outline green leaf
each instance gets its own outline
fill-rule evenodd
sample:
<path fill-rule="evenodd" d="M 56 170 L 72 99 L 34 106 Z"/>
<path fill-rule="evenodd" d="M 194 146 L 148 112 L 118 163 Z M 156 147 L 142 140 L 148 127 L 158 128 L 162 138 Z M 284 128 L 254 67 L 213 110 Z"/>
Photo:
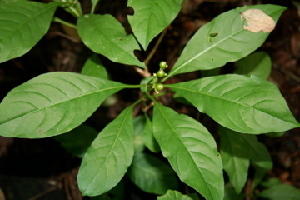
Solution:
<path fill-rule="evenodd" d="M 91 0 L 92 2 L 91 14 L 92 12 L 93 14 L 95 10 L 97 5 L 100 0 Z"/>
<path fill-rule="evenodd" d="M 216 143 L 210 133 L 197 121 L 185 115 L 182 115 L 177 113 L 171 109 L 156 103 L 154 107 L 153 120 L 153 131 L 156 139 L 161 148 L 164 157 L 166 157 L 174 170 L 182 181 L 196 190 L 207 199 L 214 200 L 218 200 L 223 198 L 223 194 L 224 186 L 223 182 L 222 165 L 221 157 L 217 151 Z"/>
<path fill-rule="evenodd" d="M 127 35 L 124 29 L 121 24 L 115 18 L 110 15 L 99 15 L 92 14 L 81 17 L 80 16 L 78 20 L 77 27 L 78 33 L 82 39 L 85 45 L 95 52 L 103 55 L 107 57 L 112 61 L 126 64 L 130 65 L 134 65 L 145 68 L 144 63 L 139 62 L 133 52 L 140 49 L 133 35 Z"/>
<path fill-rule="evenodd" d="M 4 7 L 0 7 L 0 63 L 9 60 L 13 58 L 22 56 L 30 50 L 42 37 L 47 31 L 49 27 L 54 13 L 59 3 L 47 3 L 49 4 L 35 2 L 19 1 L 12 1 L 14 2 L 7 3 Z"/>
<path fill-rule="evenodd" d="M 160 197 L 157 198 L 157 200 L 193 200 L 192 198 L 177 191 L 168 190 L 168 192 L 164 195 Z"/>
<path fill-rule="evenodd" d="M 261 10 L 271 17 L 276 22 L 281 14 L 286 8 L 274 5 L 257 5 L 255 6 L 251 6 L 239 8 L 223 13 L 205 25 L 193 36 L 184 49 L 181 55 L 168 75 L 170 77 L 180 73 L 189 72 L 199 70 L 207 70 L 223 66 L 226 62 L 232 62 L 236 61 L 252 52 L 262 45 L 270 32 L 253 32 L 249 31 L 244 28 L 247 24 L 246 19 L 240 14 L 244 11 L 255 8 Z M 218 34 L 214 37 L 209 36 L 213 33 L 217 33 Z"/>
<path fill-rule="evenodd" d="M 152 121 L 147 117 L 146 118 L 146 122 L 145 127 L 143 131 L 143 139 L 144 143 L 149 150 L 153 152 L 159 152 L 160 150 L 160 148 L 158 144 L 153 135 Z"/>
<path fill-rule="evenodd" d="M 219 134 L 221 138 L 221 152 L 224 170 L 227 172 L 230 182 L 235 189 L 236 192 L 239 193 L 241 192 L 247 180 L 248 171 L 249 165 L 249 159 L 246 155 L 250 152 L 246 145 L 245 147 L 244 144 L 245 142 L 242 137 L 236 137 L 241 135 L 233 133 L 231 130 L 224 128 L 220 128 L 219 130 Z"/>
<path fill-rule="evenodd" d="M 5 8 L 3 7 L 7 5 L 7 4 L 15 2 L 20 1 L 26 2 L 28 0 L 1 0 L 0 3 L 0 8 Z"/>
<path fill-rule="evenodd" d="M 109 191 L 101 195 L 100 195 L 93 197 L 89 197 L 90 200 L 124 200 L 124 194 L 126 193 L 125 191 L 124 182 L 122 179 L 116 186 Z"/>
<path fill-rule="evenodd" d="M 96 130 L 89 126 L 82 124 L 71 131 L 55 137 L 56 140 L 68 151 L 74 155 L 82 158 L 85 154 L 87 149 L 91 144 L 98 134 Z"/>
<path fill-rule="evenodd" d="M 250 159 L 254 164 L 255 170 L 255 174 L 252 186 L 256 186 L 257 184 L 272 167 L 272 162 L 271 157 L 266 147 L 261 143 L 257 141 L 257 137 L 254 135 L 239 133 L 233 131 L 225 128 L 220 128 L 219 133 L 221 140 L 221 153 L 223 161 L 224 169 L 227 173 L 229 177 L 230 181 L 232 185 L 235 189 L 237 193 L 240 193 L 247 179 L 247 172 Z"/>
<path fill-rule="evenodd" d="M 155 37 L 164 29 L 170 24 L 177 15 L 181 8 L 182 0 L 152 0 L 148 1 L 134 0 L 129 0 L 127 6 L 133 8 L 134 12 L 133 16 L 128 15 L 128 20 L 137 39 L 145 50 L 148 45 L 151 41 Z"/>
<path fill-rule="evenodd" d="M 256 52 L 236 62 L 235 65 L 237 68 L 235 72 L 235 73 L 245 75 L 252 76 L 252 75 L 266 79 L 268 78 L 271 72 L 272 64 L 271 58 L 270 57 L 267 53 L 263 52 Z"/>
<path fill-rule="evenodd" d="M 134 118 L 133 117 L 134 134 L 135 135 L 134 142 L 134 146 L 135 152 L 142 152 L 144 149 L 144 145 L 145 147 L 142 136 L 143 130 L 145 126 L 146 120 L 144 117 L 145 116 L 138 116 Z"/>
<path fill-rule="evenodd" d="M 122 178 L 125 174 L 132 161 L 133 154 L 134 150 L 133 143 L 134 136 L 133 132 L 132 113 L 132 106 L 125 109 L 119 116 L 106 126 L 94 141 L 84 157 L 78 173 L 78 177 L 77 178 L 79 187 L 84 196 L 96 196 L 108 191 L 115 186 Z"/>
<path fill-rule="evenodd" d="M 292 186 L 279 182 L 279 183 L 270 186 L 270 187 L 258 194 L 259 197 L 262 197 L 271 200 L 299 200 L 300 198 L 300 190 Z"/>
<path fill-rule="evenodd" d="M 0 132 L 3 137 L 14 137 L 37 138 L 48 137 L 67 132 L 78 126 L 88 118 L 107 97 L 125 87 L 125 84 L 110 81 L 98 78 L 70 72 L 54 72 L 41 75 L 30 80 L 15 88 L 5 97 L 0 105 Z"/>
<path fill-rule="evenodd" d="M 108 77 L 106 69 L 102 64 L 100 60 L 96 54 L 93 54 L 85 63 L 82 69 L 82 74 L 90 76 L 99 77 L 99 78 L 108 79 Z"/>
<path fill-rule="evenodd" d="M 229 186 L 228 187 L 228 183 L 225 187 L 224 193 L 224 197 L 223 200 L 243 200 L 245 199 L 245 195 L 243 193 L 239 193 L 239 195 L 235 190 L 235 189 Z"/>
<path fill-rule="evenodd" d="M 132 182 L 136 184 L 139 188 L 145 192 L 154 193 L 160 195 L 165 194 L 168 189 L 177 189 L 178 185 L 177 184 L 177 177 L 173 170 L 165 163 L 161 161 L 155 157 L 149 154 L 140 152 L 136 152 L 135 156 L 134 156 L 132 164 L 128 171 L 128 175 Z"/>
<path fill-rule="evenodd" d="M 234 74 L 211 77 L 208 77 L 192 81 L 173 84 L 164 86 L 172 88 L 176 92 L 178 96 L 184 97 L 188 101 L 200 111 L 206 113 L 224 127 L 226 127 L 238 132 L 257 134 L 269 132 L 279 132 L 288 130 L 292 128 L 299 127 L 299 124 L 292 115 L 285 101 L 276 86 L 266 80 L 255 77 L 247 77 Z"/>

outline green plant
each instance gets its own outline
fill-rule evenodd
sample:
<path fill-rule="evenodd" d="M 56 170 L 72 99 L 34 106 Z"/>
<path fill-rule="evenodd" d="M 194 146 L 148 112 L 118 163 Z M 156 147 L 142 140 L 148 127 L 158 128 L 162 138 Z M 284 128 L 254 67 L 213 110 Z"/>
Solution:
<path fill-rule="evenodd" d="M 243 199 L 242 189 L 247 179 L 250 162 L 255 169 L 253 189 L 260 183 L 264 175 L 272 166 L 271 158 L 263 144 L 257 141 L 256 135 L 273 132 L 282 132 L 300 126 L 295 120 L 276 86 L 265 80 L 269 72 L 260 61 L 269 58 L 263 53 L 250 54 L 258 61 L 252 70 L 238 68 L 236 72 L 244 75 L 230 74 L 205 77 L 190 81 L 171 84 L 164 83 L 171 77 L 178 74 L 200 70 L 211 70 L 221 67 L 228 62 L 238 61 L 237 66 L 246 66 L 247 60 L 242 59 L 257 49 L 265 40 L 274 27 L 279 17 L 285 8 L 273 5 L 259 5 L 239 8 L 223 13 L 202 27 L 189 41 L 178 60 L 167 75 L 167 62 L 161 62 L 159 71 L 152 76 L 147 69 L 148 60 L 140 62 L 134 54 L 134 50 L 147 49 L 149 43 L 177 16 L 183 0 L 157 0 L 150 1 L 128 0 L 128 6 L 133 8 L 135 14 L 127 17 L 134 34 L 127 35 L 120 23 L 110 15 L 92 14 L 100 0 L 92 0 L 91 12 L 83 15 L 79 1 L 57 1 L 46 4 L 21 0 L 1 0 L 0 5 L 0 61 L 3 62 L 28 52 L 47 31 L 56 8 L 60 6 L 77 18 L 77 26 L 54 17 L 55 22 L 60 22 L 77 30 L 84 44 L 94 52 L 105 56 L 114 62 L 118 62 L 135 67 L 144 78 L 140 85 L 130 85 L 109 80 L 107 73 L 97 56 L 93 55 L 83 66 L 82 73 L 56 72 L 43 74 L 26 82 L 10 91 L 0 105 L 0 128 L 2 136 L 9 137 L 41 138 L 55 136 L 68 149 L 83 158 L 78 175 L 78 186 L 85 196 L 95 196 L 108 192 L 119 183 L 126 173 L 134 183 L 144 191 L 162 195 L 169 189 L 178 189 L 177 177 L 188 186 L 192 187 L 206 199 L 219 200 L 235 194 L 235 199 Z M 140 88 L 143 94 L 141 98 L 124 110 L 98 134 L 89 127 L 81 125 L 101 104 L 106 98 L 125 88 Z M 160 103 L 160 97 L 170 92 L 175 92 L 174 100 L 183 100 L 197 108 L 201 113 L 205 113 L 219 124 L 220 154 L 214 138 L 200 122 L 183 114 L 179 114 L 170 108 Z M 197 199 L 197 195 L 186 196 L 174 191 L 169 192 L 158 199 Z M 144 116 L 133 116 L 132 108 L 142 103 Z M 168 163 L 149 153 L 148 150 L 156 153 L 161 151 Z M 224 187 L 223 168 L 229 177 L 230 185 L 226 184 L 224 198 Z M 76 134 L 77 130 L 90 136 Z M 74 139 L 83 143 L 73 143 Z"/>

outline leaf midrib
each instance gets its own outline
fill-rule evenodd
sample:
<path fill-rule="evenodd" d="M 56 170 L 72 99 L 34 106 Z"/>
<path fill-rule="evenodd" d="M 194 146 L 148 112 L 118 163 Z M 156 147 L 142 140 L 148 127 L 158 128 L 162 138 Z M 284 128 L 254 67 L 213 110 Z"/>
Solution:
<path fill-rule="evenodd" d="M 174 86 L 171 84 L 167 86 L 171 88 L 176 88 L 182 90 L 183 90 L 194 93 L 198 93 L 198 94 L 212 98 L 214 98 L 229 102 L 235 104 L 239 105 L 246 108 L 251 108 L 258 111 L 266 114 L 270 116 L 290 124 L 293 124 L 298 126 L 298 125 L 293 123 L 280 118 L 276 116 L 271 115 L 265 111 L 263 111 L 254 107 L 250 106 L 249 105 L 238 102 L 231 101 L 227 99 L 223 98 L 219 96 L 214 96 L 210 94 L 206 93 L 201 93 L 200 91 L 196 91 L 183 87 Z"/>
<path fill-rule="evenodd" d="M 92 92 L 86 93 L 83 95 L 77 96 L 73 98 L 67 99 L 66 101 L 62 101 L 57 103 L 53 103 L 52 105 L 36 109 L 32 111 L 25 113 L 21 115 L 17 115 L 16 117 L 6 120 L 0 123 L 0 125 L 2 125 L 15 119 L 20 118 L 32 113 L 36 113 L 49 108 L 60 105 L 61 104 L 66 103 L 70 101 L 72 101 L 78 98 L 80 98 L 93 94 L 103 92 L 105 91 L 114 89 L 119 88 L 126 88 L 126 86 L 121 86 L 117 87 L 112 87 L 101 90 L 94 91 Z M 12 102 L 10 103 L 15 103 L 13 102 Z M 26 103 L 28 103 L 27 101 Z"/>
<path fill-rule="evenodd" d="M 174 129 L 172 125 L 169 121 L 168 119 L 164 114 L 160 108 L 160 106 L 156 106 L 160 111 L 162 116 L 164 117 L 167 122 L 169 126 L 170 128 L 171 126 L 172 131 L 175 132 L 177 137 L 180 141 L 182 145 L 186 150 L 187 153 L 188 151 L 188 154 L 190 158 L 190 159 L 194 165 L 198 169 L 198 167 L 190 153 L 190 152 L 184 144 L 184 143 L 181 138 L 180 136 L 179 138 L 179 133 Z M 208 186 L 206 189 L 209 191 L 211 197 L 213 197 L 212 191 L 211 191 Z M 198 170 L 196 171 L 198 171 L 200 176 L 201 176 L 202 180 L 205 180 L 202 175 L 202 173 Z M 210 185 L 216 189 L 218 191 L 219 191 L 216 187 L 205 181 L 204 182 L 209 185 Z"/>
<path fill-rule="evenodd" d="M 226 40 L 232 37 L 236 34 L 240 33 L 240 32 L 244 31 L 243 27 L 242 29 L 234 33 L 233 33 L 226 37 L 221 40 L 220 40 L 204 50 L 200 52 L 188 60 L 184 62 L 184 63 L 177 67 L 176 68 L 176 63 L 173 69 L 169 74 L 168 77 L 171 77 L 175 72 L 175 75 L 177 71 L 181 69 L 188 64 L 199 57 L 203 54 L 207 52 L 218 45 L 219 44 L 220 44 Z"/>

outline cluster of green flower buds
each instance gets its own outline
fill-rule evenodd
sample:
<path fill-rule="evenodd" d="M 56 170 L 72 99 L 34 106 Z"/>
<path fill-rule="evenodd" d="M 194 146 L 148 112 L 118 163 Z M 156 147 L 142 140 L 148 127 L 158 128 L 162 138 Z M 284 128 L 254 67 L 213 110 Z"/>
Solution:
<path fill-rule="evenodd" d="M 153 88 L 154 88 L 156 92 L 161 91 L 162 91 L 164 87 L 162 83 L 160 82 L 156 82 L 158 81 L 157 78 L 162 78 L 167 76 L 167 73 L 163 70 L 166 69 L 168 67 L 167 63 L 163 61 L 164 62 L 160 62 L 159 65 L 160 69 L 156 72 L 158 73 L 154 73 L 153 76 L 154 76 L 156 81 L 154 81 L 155 83 L 153 84 Z"/>
<path fill-rule="evenodd" d="M 165 69 L 168 67 L 167 63 L 163 61 L 164 62 L 160 62 L 159 65 L 160 69 L 156 72 L 158 73 L 154 73 L 154 77 L 155 76 L 160 78 L 168 76 L 167 75 L 166 71 L 165 73 L 164 70 Z"/>

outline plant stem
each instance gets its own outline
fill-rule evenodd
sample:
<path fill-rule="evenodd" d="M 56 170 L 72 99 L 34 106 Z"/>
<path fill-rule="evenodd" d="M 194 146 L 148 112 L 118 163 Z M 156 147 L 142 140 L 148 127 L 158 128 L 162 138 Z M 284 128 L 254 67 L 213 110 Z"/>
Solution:
<path fill-rule="evenodd" d="M 57 17 L 54 17 L 53 20 L 53 22 L 56 22 L 61 23 L 72 28 L 73 28 L 77 29 L 76 25 L 73 24 L 65 21 Z"/>

